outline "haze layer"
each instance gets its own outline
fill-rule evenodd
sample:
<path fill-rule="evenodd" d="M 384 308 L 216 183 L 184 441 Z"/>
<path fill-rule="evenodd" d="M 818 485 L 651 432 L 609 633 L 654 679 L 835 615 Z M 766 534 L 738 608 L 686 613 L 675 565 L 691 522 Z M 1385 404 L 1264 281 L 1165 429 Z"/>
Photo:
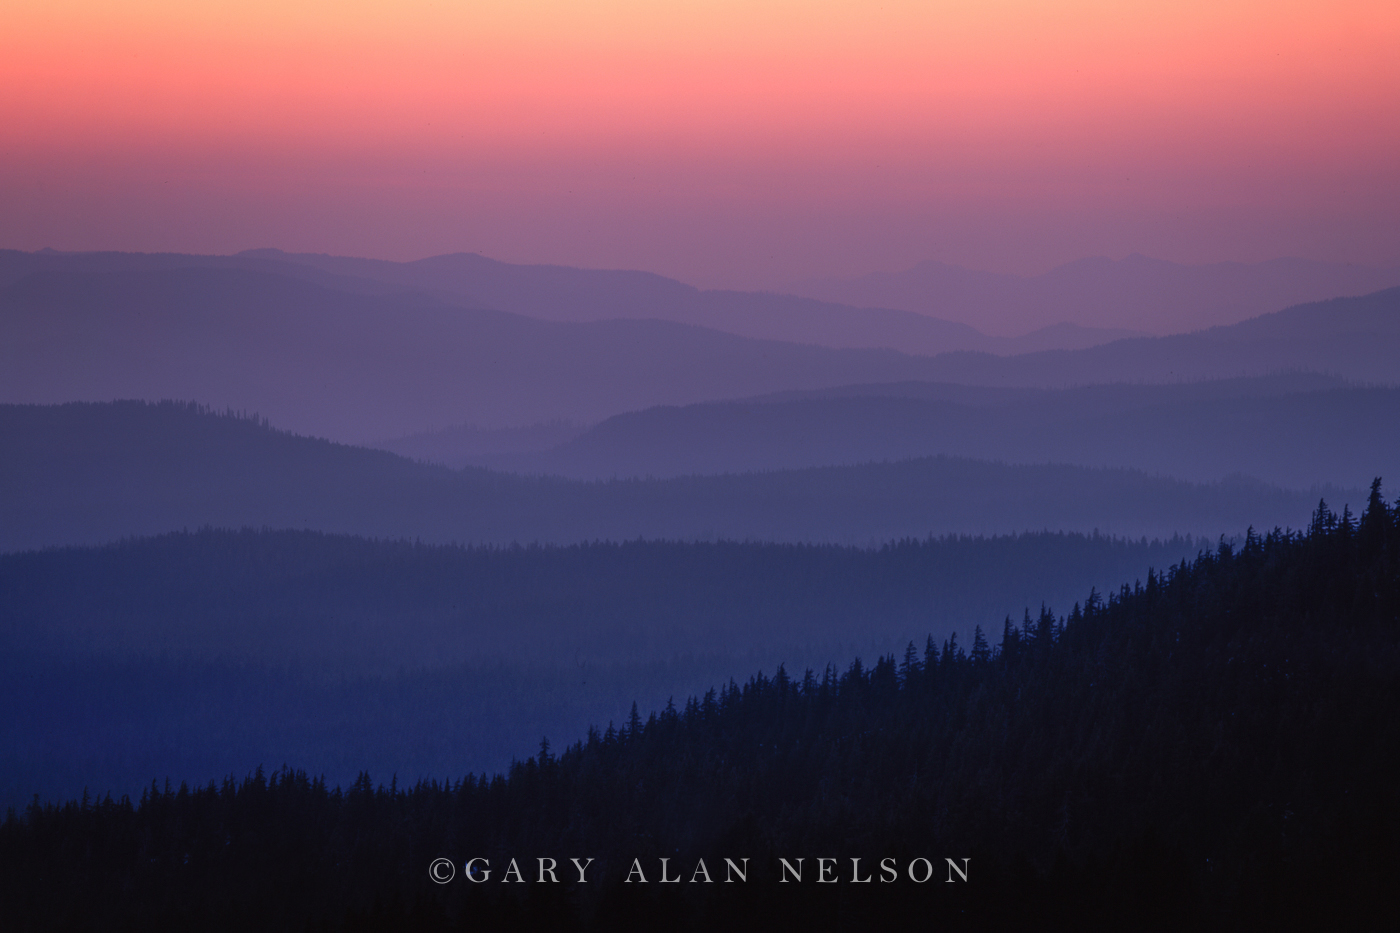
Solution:
<path fill-rule="evenodd" d="M 1400 6 L 1381 0 L 1145 4 L 998 2 L 857 4 L 766 0 L 648 3 L 298 4 L 141 1 L 116 7 L 84 0 L 8 5 L 0 45 L 0 246 L 226 252 L 267 245 L 403 259 L 467 249 L 510 260 L 649 269 L 704 286 L 765 287 L 803 278 L 900 268 L 928 258 L 1026 274 L 1086 255 L 1141 252 L 1183 262 L 1264 260 L 1282 255 L 1377 264 L 1400 261 L 1400 118 Z"/>

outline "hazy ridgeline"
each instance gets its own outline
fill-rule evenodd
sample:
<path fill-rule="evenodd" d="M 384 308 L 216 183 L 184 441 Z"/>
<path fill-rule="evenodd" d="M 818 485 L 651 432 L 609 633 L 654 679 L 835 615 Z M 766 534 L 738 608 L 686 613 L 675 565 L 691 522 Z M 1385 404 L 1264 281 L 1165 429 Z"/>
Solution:
<path fill-rule="evenodd" d="M 621 318 L 670 320 L 746 336 L 836 347 L 882 347 L 928 355 L 965 349 L 1006 355 L 1052 349 L 1079 349 L 1127 336 L 1174 332 L 1232 323 L 1302 302 L 1370 293 L 1400 284 L 1400 271 L 1288 259 L 1250 265 L 1184 266 L 1134 255 L 1123 260 L 1086 259 L 1029 279 L 927 263 L 901 273 L 872 275 L 862 279 L 794 284 L 792 294 L 701 290 L 652 273 L 503 263 L 475 254 L 444 255 L 405 263 L 264 249 L 227 256 L 160 254 L 21 252 L 0 250 L 0 288 L 37 272 L 87 273 L 195 268 L 273 273 L 348 292 L 383 295 L 415 290 L 472 307 L 486 307 L 546 320 L 583 322 Z M 1020 337 L 988 336 L 969 323 Z"/>
<path fill-rule="evenodd" d="M 1228 326 L 1168 337 L 1124 339 L 1084 349 L 1059 349 L 1009 356 L 970 351 L 956 339 L 920 343 L 896 335 L 876 348 L 818 346 L 800 325 L 821 320 L 821 313 L 782 295 L 725 298 L 727 320 L 754 320 L 754 303 L 790 323 L 758 335 L 661 299 L 637 299 L 605 273 L 579 299 L 593 311 L 543 316 L 544 297 L 529 298 L 549 270 L 496 275 L 488 302 L 454 290 L 426 290 L 421 282 L 331 273 L 295 262 L 254 257 L 144 257 L 115 254 L 42 256 L 8 253 L 0 265 L 0 401 L 43 403 L 121 398 L 192 398 L 217 407 L 253 411 L 300 432 L 362 443 L 470 423 L 493 430 L 559 420 L 589 423 L 630 410 L 868 382 L 945 381 L 992 386 L 1068 386 L 1092 383 L 1194 380 L 1306 370 L 1380 384 L 1400 383 L 1400 289 L 1291 307 Z M 880 312 L 829 308 L 852 333 L 874 332 Z M 555 283 L 542 294 L 561 296 L 573 287 Z M 908 312 L 891 312 L 926 327 L 929 320 Z M 604 308 L 625 306 L 628 312 L 603 320 Z"/>
<path fill-rule="evenodd" d="M 285 427 L 340 440 L 365 441 L 470 422 L 487 427 L 506 427 L 560 418 L 587 422 L 639 407 L 892 378 L 928 378 L 932 361 L 883 349 L 845 350 L 753 339 L 665 320 L 549 321 L 501 311 L 467 307 L 419 291 L 385 295 L 340 290 L 297 278 L 246 269 L 181 269 L 89 273 L 39 272 L 0 290 L 0 401 L 45 402 L 123 398 L 196 398 L 213 405 L 257 411 Z"/>
<path fill-rule="evenodd" d="M 1400 388 L 1356 387 L 1323 376 L 1295 374 L 1199 383 L 1091 386 L 1064 390 L 997 389 L 926 383 L 857 386 L 741 401 L 658 408 L 615 416 L 552 449 L 535 452 L 480 454 L 474 462 L 494 467 L 583 478 L 679 475 L 801 468 L 945 455 L 1028 464 L 1052 463 L 1136 469 L 1202 483 L 1238 474 L 1301 490 L 1329 484 L 1358 489 L 1377 471 L 1400 476 L 1400 433 L 1381 429 L 1400 409 Z M 416 449 L 431 450 L 423 437 Z M 437 441 L 445 453 L 448 438 Z"/>
<path fill-rule="evenodd" d="M 454 548 L 299 532 L 203 532 L 131 541 L 99 548 L 65 548 L 0 556 L 0 641 L 4 708 L 3 803 L 21 802 L 33 793 L 130 792 L 155 776 L 202 781 L 286 761 L 347 782 L 364 767 L 405 780 L 503 768 L 545 735 L 557 743 L 576 740 L 590 723 L 622 722 L 634 700 L 648 708 L 781 663 L 796 674 L 953 635 L 970 645 L 975 627 L 995 636 L 1005 617 L 1038 612 L 1044 600 L 1064 612 L 1077 599 L 1193 555 L 1205 541 L 1133 542 L 1059 533 L 908 541 L 876 549 L 772 544 L 643 542 L 536 548 Z"/>
<path fill-rule="evenodd" d="M 0 463 L 0 550 L 103 541 L 203 526 L 301 528 L 445 543 L 513 543 L 648 539 L 739 539 L 877 544 L 899 538 L 952 533 L 991 534 L 1050 529 L 1155 537 L 1238 534 L 1247 527 L 1302 526 L 1320 494 L 1334 500 L 1360 501 L 1361 490 L 1287 490 L 1244 479 L 1198 485 L 1142 472 L 1041 464 L 1016 466 L 944 457 L 802 470 L 650 480 L 587 482 L 428 466 L 380 451 L 345 446 L 277 431 L 254 419 L 208 413 L 191 405 L 127 403 L 0 407 L 0 440 L 8 454 Z"/>
<path fill-rule="evenodd" d="M 879 272 L 848 279 L 813 280 L 790 286 L 798 294 L 859 306 L 904 309 L 956 321 L 970 321 L 998 333 L 1012 333 L 1062 320 L 1089 326 L 1129 326 L 1159 334 L 1231 324 L 1294 304 L 1345 295 L 1358 295 L 1400 285 L 1400 270 L 1317 262 L 1293 258 L 1253 264 L 1231 262 L 1186 266 L 1137 254 L 1116 261 L 1101 257 L 1083 259 L 1028 277 L 971 270 L 932 261 L 898 272 Z"/>

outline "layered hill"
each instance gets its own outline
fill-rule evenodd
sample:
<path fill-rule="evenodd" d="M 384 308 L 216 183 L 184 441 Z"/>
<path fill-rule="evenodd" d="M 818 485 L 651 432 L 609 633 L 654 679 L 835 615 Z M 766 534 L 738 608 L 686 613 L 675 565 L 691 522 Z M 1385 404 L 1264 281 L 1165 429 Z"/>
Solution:
<path fill-rule="evenodd" d="M 991 386 L 1069 386 L 1089 383 L 1178 381 L 1301 370 L 1384 384 L 1400 383 L 1400 290 L 1295 307 L 1228 327 L 1169 337 L 1128 339 L 1081 350 L 1059 350 L 1012 356 L 959 352 L 922 357 L 885 349 L 844 349 L 747 337 L 666 319 L 559 321 L 470 306 L 463 299 L 267 260 L 247 259 L 257 266 L 180 264 L 181 257 L 155 257 L 133 269 L 118 255 L 115 269 L 55 268 L 12 274 L 0 291 L 0 400 L 11 402 L 101 401 L 116 398 L 198 398 L 216 406 L 258 412 L 303 433 L 362 443 L 466 424 L 497 430 L 559 420 L 587 423 L 637 409 L 871 382 L 938 381 Z M 814 341 L 824 326 L 820 313 L 794 310 L 787 336 Z"/>
<path fill-rule="evenodd" d="M 10 713 L 0 725 L 0 808 L 24 804 L 34 793 L 137 792 L 153 773 L 206 780 L 272 761 L 298 760 L 347 783 L 362 769 L 396 772 L 405 780 L 446 771 L 504 769 L 540 736 L 581 736 L 592 721 L 624 720 L 633 701 L 656 705 L 760 668 L 816 666 L 902 649 L 910 639 L 964 637 L 1049 602 L 1066 606 L 1090 587 L 1106 588 L 1196 553 L 1204 540 L 1133 541 L 1060 533 L 905 541 L 870 549 L 754 543 L 639 542 L 524 548 L 457 548 L 290 531 L 205 531 L 123 541 L 114 545 L 0 555 L 0 705 Z"/>
<path fill-rule="evenodd" d="M 1292 306 L 1231 325 L 1164 337 L 1127 339 L 1078 351 L 1050 351 L 1007 358 L 978 354 L 952 353 L 938 357 L 940 380 L 986 385 L 1063 386 L 1110 382 L 1157 382 L 1201 380 L 1299 370 L 1328 374 L 1354 380 L 1394 385 L 1400 378 L 1400 287 L 1363 296 L 1338 298 Z"/>
<path fill-rule="evenodd" d="M 931 360 L 884 350 L 844 350 L 752 339 L 660 320 L 613 320 L 584 323 L 547 321 L 506 312 L 451 305 L 417 291 L 390 295 L 356 293 L 281 274 L 237 269 L 178 268 L 149 271 L 35 273 L 0 291 L 0 399 L 13 402 L 198 397 L 218 406 L 256 411 L 296 430 L 346 440 L 370 440 L 466 422 L 495 428 L 558 418 L 590 422 L 615 413 L 659 403 L 677 403 L 890 378 L 928 378 Z"/>
<path fill-rule="evenodd" d="M 1179 264 L 1133 254 L 1121 260 L 1085 258 L 1030 277 L 970 270 L 932 261 L 905 270 L 797 283 L 789 289 L 798 294 L 861 307 L 878 306 L 922 313 L 954 321 L 975 321 L 991 333 L 1020 333 L 1062 321 L 1090 327 L 1132 326 L 1158 335 L 1231 324 L 1294 304 L 1348 295 L 1361 295 L 1400 285 L 1400 270 L 1284 258 L 1260 263 Z"/>
<path fill-rule="evenodd" d="M 91 542 L 205 526 L 294 528 L 448 543 L 517 543 L 669 538 L 866 543 L 947 533 L 985 534 L 1047 529 L 1150 536 L 1239 534 L 1246 527 L 1299 526 L 1322 493 L 1289 491 L 1254 481 L 1196 484 L 1130 471 L 1055 465 L 1015 465 L 942 457 L 798 470 L 653 480 L 586 482 L 425 465 L 382 451 L 346 446 L 279 431 L 256 419 L 209 412 L 187 404 L 122 403 L 0 407 L 0 551 Z"/>
<path fill-rule="evenodd" d="M 662 407 L 615 416 L 545 452 L 478 456 L 475 462 L 504 468 L 582 478 L 680 475 L 798 468 L 944 455 L 1022 463 L 1060 463 L 1133 468 L 1195 481 L 1215 481 L 1236 473 L 1299 489 L 1329 484 L 1358 488 L 1368 480 L 1366 470 L 1400 476 L 1400 434 L 1382 429 L 1400 409 L 1400 388 L 1358 387 L 1325 376 L 1295 375 L 1156 385 L 1122 384 L 1055 390 L 978 388 L 936 383 L 868 385 L 681 407 Z"/>
<path fill-rule="evenodd" d="M 1061 323 L 1012 337 L 991 337 L 970 326 L 904 310 L 854 307 L 802 297 L 760 292 L 702 290 L 652 273 L 503 263 L 475 254 L 451 254 L 406 263 L 257 249 L 232 256 L 0 251 L 0 287 L 38 272 L 78 275 L 100 272 L 167 272 L 179 269 L 258 272 L 293 278 L 333 289 L 371 296 L 416 292 L 448 304 L 505 311 L 543 320 L 573 323 L 620 319 L 666 320 L 757 339 L 779 340 L 840 348 L 884 348 L 925 355 L 962 349 L 1005 354 L 1055 348 L 1080 348 L 1132 334 L 1123 328 L 1096 329 Z"/>

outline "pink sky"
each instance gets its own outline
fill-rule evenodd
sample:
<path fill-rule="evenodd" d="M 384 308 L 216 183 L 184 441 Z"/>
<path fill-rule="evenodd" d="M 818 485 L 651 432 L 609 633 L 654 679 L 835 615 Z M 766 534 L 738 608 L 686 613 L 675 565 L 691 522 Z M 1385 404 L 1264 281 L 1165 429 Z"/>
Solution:
<path fill-rule="evenodd" d="M 1142 253 L 1180 261 L 1259 260 L 1285 255 L 1376 264 L 1400 263 L 1400 4 L 1385 2 L 904 2 L 873 4 L 773 1 L 502 3 L 17 2 L 0 17 L 0 247 L 228 252 L 260 246 L 405 259 L 467 249 L 510 260 L 649 269 L 703 285 L 772 286 L 807 276 L 854 274 L 935 259 L 1002 271 L 1031 272 L 1083 256 Z"/>

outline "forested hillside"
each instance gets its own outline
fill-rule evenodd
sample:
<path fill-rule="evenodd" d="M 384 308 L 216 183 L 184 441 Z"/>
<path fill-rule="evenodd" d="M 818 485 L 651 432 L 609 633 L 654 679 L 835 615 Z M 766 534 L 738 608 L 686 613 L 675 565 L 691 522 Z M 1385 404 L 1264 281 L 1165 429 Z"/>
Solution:
<path fill-rule="evenodd" d="M 767 649 L 776 646 L 869 643 L 987 622 L 1044 600 L 1064 603 L 1085 587 L 1111 585 L 1210 546 L 1206 539 L 1178 538 L 1148 542 L 1049 532 L 987 538 L 952 537 L 902 540 L 876 548 L 727 541 L 695 542 L 638 541 L 537 547 L 453 547 L 295 531 L 207 530 L 89 547 L 0 555 L 0 645 L 10 650 L 112 653 L 288 662 L 359 674 L 500 657 L 518 660 L 664 660 L 680 654 Z"/>
<path fill-rule="evenodd" d="M 153 786 L 139 801 L 101 799 L 32 805 L 0 826 L 0 905 L 13 928 L 365 929 L 513 929 L 528 924 L 563 929 L 863 929 L 913 917 L 947 927 L 1003 929 L 1065 924 L 1170 929 L 1265 927 L 1356 928 L 1391 909 L 1400 827 L 1392 773 L 1399 757 L 1400 511 L 1383 502 L 1377 484 L 1360 519 L 1319 506 L 1306 533 L 1272 532 L 1148 575 L 1144 582 L 1003 628 L 995 646 L 980 637 L 922 645 L 844 669 L 756 677 L 590 734 L 557 754 L 545 746 L 504 775 L 452 777 L 407 788 L 361 780 L 337 790 L 294 770 L 194 788 Z M 439 856 L 455 861 L 454 881 L 434 886 L 427 868 Z M 490 859 L 491 879 L 468 881 L 462 863 L 473 857 Z M 559 884 L 536 875 L 537 857 L 558 860 Z M 578 884 L 568 858 L 594 858 L 587 884 Z M 748 866 L 747 881 L 726 883 L 727 857 Z M 802 858 L 805 876 L 794 882 L 780 861 Z M 818 858 L 833 858 L 830 884 L 817 883 Z M 892 860 L 894 880 L 860 883 L 856 877 L 884 878 L 882 859 Z M 512 858 L 525 868 L 518 884 L 506 872 Z M 954 877 L 946 858 L 967 869 L 967 882 Z M 662 884 L 663 856 L 677 884 Z"/>
<path fill-rule="evenodd" d="M 1127 541 L 1063 533 L 902 541 L 874 549 L 736 542 L 694 543 L 639 541 L 558 547 L 458 548 L 300 532 L 205 530 L 92 548 L 68 548 L 0 556 L 0 706 L 12 714 L 0 719 L 0 809 L 34 795 L 134 792 L 154 775 L 204 780 L 257 764 L 293 761 L 344 782 L 365 768 L 408 776 L 505 767 L 537 735 L 581 736 L 591 721 L 622 720 L 634 699 L 654 706 L 756 669 L 823 665 L 859 654 L 870 657 L 931 633 L 939 639 L 1041 604 L 1066 605 L 1089 586 L 1109 586 L 1196 553 L 1206 540 Z"/>

